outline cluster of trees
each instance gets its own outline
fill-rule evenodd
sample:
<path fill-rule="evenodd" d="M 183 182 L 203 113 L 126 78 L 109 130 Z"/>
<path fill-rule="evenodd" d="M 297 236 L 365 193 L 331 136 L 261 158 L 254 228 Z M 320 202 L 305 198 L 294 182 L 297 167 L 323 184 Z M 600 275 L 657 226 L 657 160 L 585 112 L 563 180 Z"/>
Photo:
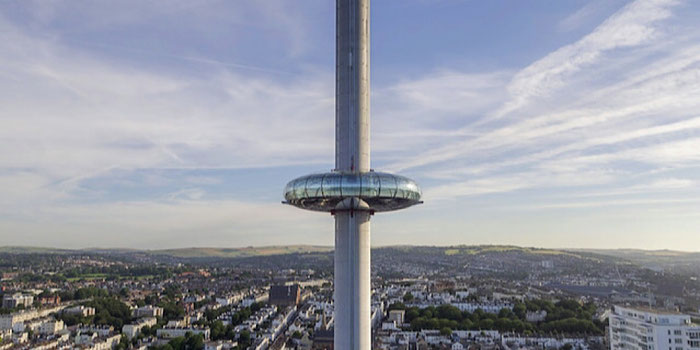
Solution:
<path fill-rule="evenodd" d="M 451 305 L 443 305 L 420 309 L 416 307 L 407 307 L 402 303 L 392 304 L 389 309 L 402 309 L 406 311 L 405 321 L 410 324 L 412 330 L 431 329 L 439 329 L 445 333 L 451 333 L 454 329 L 467 330 L 481 330 L 492 329 L 504 332 L 514 332 L 525 334 L 553 332 L 571 334 L 593 334 L 600 335 L 605 327 L 597 320 L 593 321 L 593 316 L 596 310 L 595 304 L 590 303 L 582 305 L 574 300 L 563 300 L 556 303 L 544 300 L 529 300 L 522 303 L 516 303 L 512 310 L 504 308 L 497 314 L 487 313 L 480 309 L 473 312 L 461 311 L 456 307 Z M 527 322 L 526 317 L 528 311 L 539 311 L 542 310 L 547 311 L 547 316 L 544 321 L 537 323 Z"/>
<path fill-rule="evenodd" d="M 163 308 L 163 317 L 167 320 L 171 320 L 180 319 L 185 316 L 185 311 L 182 305 L 177 303 L 171 299 L 161 299 L 156 305 Z"/>
<path fill-rule="evenodd" d="M 118 299 L 111 297 L 97 297 L 92 300 L 84 303 L 85 306 L 95 308 L 95 315 L 86 317 L 76 314 L 61 313 L 57 317 L 64 321 L 66 325 L 71 326 L 78 324 L 85 324 L 108 325 L 112 326 L 116 329 L 121 329 L 124 324 L 129 324 L 132 320 L 131 311 L 129 307 Z"/>
<path fill-rule="evenodd" d="M 158 346 L 151 347 L 151 349 L 158 350 L 201 350 L 205 348 L 204 341 L 204 337 L 200 334 L 193 334 L 189 332 L 183 337 L 177 337 L 172 339 L 166 344 Z"/>
<path fill-rule="evenodd" d="M 86 287 L 71 291 L 62 291 L 58 293 L 62 301 L 80 300 L 97 297 L 108 297 L 109 293 L 107 290 L 95 287 Z"/>

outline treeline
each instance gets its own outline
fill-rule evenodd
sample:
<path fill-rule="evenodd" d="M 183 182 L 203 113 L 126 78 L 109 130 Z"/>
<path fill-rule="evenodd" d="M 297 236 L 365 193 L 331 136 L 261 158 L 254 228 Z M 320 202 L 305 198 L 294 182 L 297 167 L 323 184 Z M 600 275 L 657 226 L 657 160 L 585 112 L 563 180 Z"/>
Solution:
<path fill-rule="evenodd" d="M 449 333 L 453 330 L 497 330 L 501 332 L 514 332 L 522 334 L 547 333 L 586 334 L 599 335 L 603 334 L 604 324 L 592 318 L 597 308 L 591 303 L 582 305 L 573 300 L 563 300 L 556 303 L 544 300 L 529 300 L 522 303 L 516 303 L 512 310 L 504 308 L 498 314 L 487 313 L 479 308 L 472 313 L 460 310 L 456 307 L 448 304 L 420 309 L 416 307 L 407 307 L 401 303 L 392 304 L 389 309 L 405 309 L 405 322 L 409 323 L 411 329 L 417 331 L 423 329 L 438 329 L 445 333 Z M 527 311 L 542 311 L 546 311 L 547 315 L 544 321 L 536 323 L 526 321 Z"/>
<path fill-rule="evenodd" d="M 70 291 L 63 291 L 57 292 L 62 301 L 80 300 L 97 297 L 107 297 L 110 295 L 109 291 L 101 288 L 93 287 L 85 287 Z"/>
<path fill-rule="evenodd" d="M 156 266 L 142 265 L 132 266 L 128 268 L 124 266 L 119 265 L 115 266 L 97 266 L 75 267 L 65 269 L 54 274 L 29 273 L 29 272 L 20 274 L 17 278 L 18 282 L 27 283 L 52 282 L 58 283 L 67 281 L 71 279 L 90 278 L 96 276 L 103 276 L 107 280 L 116 280 L 124 278 L 153 277 L 163 279 L 169 278 L 176 274 L 184 271 L 184 268 L 176 268 L 164 266 Z M 47 265 L 52 267 L 60 264 L 60 261 L 53 265 Z"/>

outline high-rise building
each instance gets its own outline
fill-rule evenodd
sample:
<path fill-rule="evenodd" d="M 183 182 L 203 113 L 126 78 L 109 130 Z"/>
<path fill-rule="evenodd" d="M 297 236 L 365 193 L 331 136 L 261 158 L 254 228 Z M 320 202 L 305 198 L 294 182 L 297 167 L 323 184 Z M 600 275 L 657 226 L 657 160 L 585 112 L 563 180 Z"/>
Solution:
<path fill-rule="evenodd" d="M 683 350 L 700 349 L 700 325 L 693 324 L 690 316 L 676 312 L 657 310 L 640 307 L 634 307 L 614 306 L 609 318 L 611 350 L 625 349 L 654 350 Z"/>
<path fill-rule="evenodd" d="M 330 212 L 335 218 L 334 287 L 334 349 L 339 350 L 352 349 L 369 350 L 371 346 L 370 218 L 374 213 L 401 209 L 420 203 L 421 191 L 415 182 L 405 177 L 373 171 L 370 167 L 370 94 L 369 81 L 370 65 L 369 60 L 370 0 L 336 0 L 336 89 L 335 168 L 332 172 L 303 176 L 288 183 L 285 189 L 285 203 L 309 210 Z"/>

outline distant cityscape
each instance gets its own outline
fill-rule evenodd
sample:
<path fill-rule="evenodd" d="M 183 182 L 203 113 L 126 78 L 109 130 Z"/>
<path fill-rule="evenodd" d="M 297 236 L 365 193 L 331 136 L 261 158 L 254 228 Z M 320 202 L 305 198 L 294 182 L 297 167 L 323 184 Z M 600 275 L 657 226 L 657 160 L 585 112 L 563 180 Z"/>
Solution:
<path fill-rule="evenodd" d="M 234 249 L 191 249 L 152 251 L 95 249 L 87 250 L 64 250 L 8 247 L 0 249 L 2 304 L 0 319 L 0 349 L 331 349 L 333 345 L 333 253 L 329 247 L 296 246 Z M 700 349 L 700 255 L 692 253 L 624 250 L 561 250 L 498 246 L 419 247 L 401 246 L 372 249 L 372 341 L 374 349 L 621 349 L 668 350 Z"/>

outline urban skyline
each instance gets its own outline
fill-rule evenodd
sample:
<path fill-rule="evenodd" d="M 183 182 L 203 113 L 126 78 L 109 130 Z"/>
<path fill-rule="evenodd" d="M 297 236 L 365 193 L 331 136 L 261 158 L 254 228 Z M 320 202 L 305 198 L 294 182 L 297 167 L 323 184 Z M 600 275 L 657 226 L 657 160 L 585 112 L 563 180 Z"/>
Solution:
<path fill-rule="evenodd" d="M 333 245 L 329 218 L 279 205 L 280 184 L 297 175 L 332 170 L 333 116 L 334 5 L 322 1 L 291 5 L 283 1 L 222 3 L 182 2 L 166 8 L 140 2 L 117 8 L 105 2 L 83 5 L 67 2 L 6 1 L 0 4 L 0 124 L 0 240 L 6 245 L 155 248 L 166 247 L 310 244 Z M 572 248 L 629 248 L 700 251 L 700 131 L 699 5 L 690 1 L 600 1 L 526 5 L 506 2 L 475 3 L 447 1 L 373 4 L 373 168 L 405 174 L 421 183 L 426 201 L 419 216 L 408 211 L 374 219 L 373 245 L 419 244 L 502 244 Z"/>

